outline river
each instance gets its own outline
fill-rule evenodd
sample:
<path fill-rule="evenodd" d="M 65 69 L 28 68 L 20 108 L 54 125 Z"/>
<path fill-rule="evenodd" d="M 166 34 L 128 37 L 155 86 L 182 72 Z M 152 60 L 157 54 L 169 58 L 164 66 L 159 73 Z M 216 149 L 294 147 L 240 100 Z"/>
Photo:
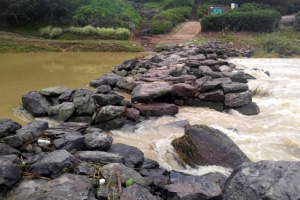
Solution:
<path fill-rule="evenodd" d="M 236 64 L 238 68 L 243 68 L 248 73 L 255 76 L 258 80 L 250 80 L 248 84 L 251 89 L 259 88 L 269 94 L 265 96 L 254 96 L 253 101 L 257 103 L 260 108 L 261 114 L 254 116 L 244 116 L 232 110 L 230 114 L 218 112 L 207 108 L 199 108 L 181 107 L 179 113 L 174 117 L 167 116 L 154 120 L 145 121 L 139 124 L 137 129 L 134 133 L 123 129 L 109 132 L 114 138 L 114 143 L 123 143 L 137 147 L 143 151 L 146 157 L 158 160 L 162 166 L 171 169 L 183 170 L 174 159 L 174 151 L 170 144 L 173 138 L 183 136 L 183 129 L 165 126 L 165 123 L 186 119 L 192 124 L 205 124 L 221 130 L 229 136 L 252 161 L 267 160 L 277 160 L 300 161 L 300 77 L 300 59 L 250 59 L 236 58 L 229 61 Z M 43 53 L 39 54 L 0 54 L 0 117 L 11 118 L 23 124 L 32 119 L 15 109 L 21 102 L 21 95 L 31 90 L 38 90 L 42 88 L 62 85 L 72 89 L 79 88 L 88 88 L 89 81 L 112 69 L 113 65 L 121 62 L 125 59 L 133 58 L 142 54 L 130 53 Z M 228 175 L 231 170 L 217 167 L 200 167 L 199 169 L 184 171 L 196 174 L 203 174 L 209 171 L 219 171 Z M 252 70 L 258 68 L 269 72 L 272 76 L 268 76 L 261 70 Z M 226 128 L 236 128 L 238 132 L 231 131 Z"/>

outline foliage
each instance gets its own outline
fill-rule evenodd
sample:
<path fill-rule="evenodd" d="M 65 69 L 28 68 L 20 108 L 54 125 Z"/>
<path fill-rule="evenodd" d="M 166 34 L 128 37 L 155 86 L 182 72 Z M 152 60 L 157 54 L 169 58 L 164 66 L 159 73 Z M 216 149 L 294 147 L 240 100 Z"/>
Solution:
<path fill-rule="evenodd" d="M 47 26 L 47 27 L 40 29 L 40 31 L 39 31 L 41 36 L 43 37 L 52 39 L 57 37 L 61 35 L 63 31 L 62 32 L 62 28 L 56 27 Z"/>
<path fill-rule="evenodd" d="M 142 22 L 142 18 L 140 16 L 129 3 L 128 1 L 124 0 L 91 0 L 91 4 L 79 7 L 73 17 L 74 22 L 79 25 L 83 26 L 92 24 L 93 26 L 106 27 L 129 27 L 130 22 L 138 25 Z"/>
<path fill-rule="evenodd" d="M 174 26 L 175 26 L 179 23 L 184 21 L 189 18 L 191 12 L 191 8 L 189 7 L 177 7 L 179 8 L 174 8 L 162 11 L 161 13 L 153 17 L 150 28 L 150 32 L 153 34 L 157 34 L 166 33 L 170 32 Z"/>
<path fill-rule="evenodd" d="M 91 26 L 87 26 L 83 27 L 72 27 L 64 29 L 65 32 L 69 32 L 85 36 L 96 36 L 96 38 L 101 39 L 111 39 L 128 40 L 129 36 L 130 36 L 130 32 L 128 29 L 124 28 L 112 29 L 114 28 L 103 28 L 97 27 L 95 28 Z"/>
<path fill-rule="evenodd" d="M 203 32 L 210 31 L 221 31 L 225 29 L 235 31 L 243 31 L 266 32 L 273 32 L 278 25 L 281 18 L 281 16 L 279 12 L 268 10 L 259 10 L 261 11 L 245 12 L 238 12 L 228 13 L 221 15 L 210 15 L 203 18 L 201 22 L 202 30 Z"/>
<path fill-rule="evenodd" d="M 204 14 L 206 14 L 208 10 L 208 4 L 202 4 L 204 5 L 200 5 L 198 8 L 197 14 L 197 18 L 200 19 L 204 17 Z"/>
<path fill-rule="evenodd" d="M 168 9 L 178 7 L 184 7 L 189 6 L 189 7 L 193 6 L 194 0 L 164 0 L 164 9 Z"/>
<path fill-rule="evenodd" d="M 266 4 L 257 3 L 251 2 L 253 3 L 246 3 L 241 5 L 238 9 L 234 10 L 236 12 L 247 12 L 261 10 L 272 10 L 272 7 L 270 5 Z"/>

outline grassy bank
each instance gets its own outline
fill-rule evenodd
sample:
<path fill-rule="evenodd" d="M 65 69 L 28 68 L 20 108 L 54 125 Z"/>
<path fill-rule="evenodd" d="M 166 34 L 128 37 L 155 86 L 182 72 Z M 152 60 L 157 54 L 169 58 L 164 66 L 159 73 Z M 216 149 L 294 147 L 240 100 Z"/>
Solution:
<path fill-rule="evenodd" d="M 42 39 L 34 37 L 28 37 L 17 35 L 11 34 L 7 34 L 2 32 L 0 35 L 0 53 L 12 53 L 35 52 L 63 52 L 61 51 L 70 52 L 140 52 L 144 50 L 139 44 L 133 41 L 128 40 L 124 41 L 116 40 L 50 40 Z"/>

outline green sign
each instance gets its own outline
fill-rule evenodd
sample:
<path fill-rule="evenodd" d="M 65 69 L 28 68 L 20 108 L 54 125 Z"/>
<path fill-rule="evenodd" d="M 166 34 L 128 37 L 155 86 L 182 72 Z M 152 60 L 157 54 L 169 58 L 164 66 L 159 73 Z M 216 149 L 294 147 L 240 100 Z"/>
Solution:
<path fill-rule="evenodd" d="M 210 7 L 209 10 L 209 14 L 213 15 L 222 14 L 226 13 L 228 9 L 227 7 Z"/>

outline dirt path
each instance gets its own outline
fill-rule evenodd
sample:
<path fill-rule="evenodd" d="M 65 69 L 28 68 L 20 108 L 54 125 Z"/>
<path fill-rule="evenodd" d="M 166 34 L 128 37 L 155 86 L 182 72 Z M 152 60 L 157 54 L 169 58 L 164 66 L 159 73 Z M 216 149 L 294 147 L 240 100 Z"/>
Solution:
<path fill-rule="evenodd" d="M 147 51 L 152 51 L 157 45 L 165 43 L 168 44 L 182 42 L 193 39 L 200 31 L 201 30 L 200 23 L 197 21 L 188 21 L 190 22 L 183 23 L 177 26 L 176 29 L 175 33 L 171 33 L 166 35 L 160 35 L 144 36 L 140 38 L 139 38 L 135 40 L 140 43 L 145 49 Z"/>

